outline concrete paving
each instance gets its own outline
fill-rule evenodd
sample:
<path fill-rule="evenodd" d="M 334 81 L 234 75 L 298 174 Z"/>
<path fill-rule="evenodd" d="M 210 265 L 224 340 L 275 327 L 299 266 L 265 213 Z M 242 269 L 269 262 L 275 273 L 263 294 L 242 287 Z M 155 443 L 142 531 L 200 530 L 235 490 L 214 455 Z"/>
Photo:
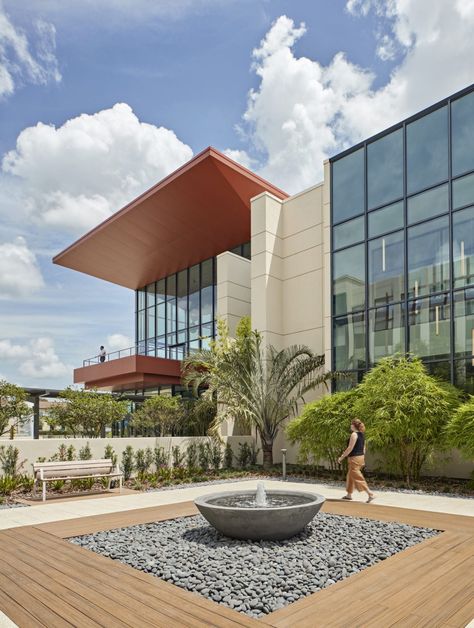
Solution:
<path fill-rule="evenodd" d="M 57 521 L 163 505 L 193 500 L 196 496 L 224 491 L 234 491 L 256 489 L 258 480 L 253 479 L 212 485 L 159 491 L 155 492 L 127 494 L 91 499 L 80 499 L 61 502 L 57 500 L 39 506 L 0 510 L 0 530 L 28 525 L 34 525 Z M 374 503 L 381 505 L 468 516 L 474 517 L 474 499 L 412 494 L 393 492 L 378 492 Z M 267 489 L 280 489 L 284 486 L 291 490 L 311 491 L 322 494 L 328 499 L 340 499 L 345 492 L 340 488 L 318 483 L 301 483 L 274 481 L 264 481 Z M 365 500 L 365 494 L 354 495 L 354 500 Z"/>

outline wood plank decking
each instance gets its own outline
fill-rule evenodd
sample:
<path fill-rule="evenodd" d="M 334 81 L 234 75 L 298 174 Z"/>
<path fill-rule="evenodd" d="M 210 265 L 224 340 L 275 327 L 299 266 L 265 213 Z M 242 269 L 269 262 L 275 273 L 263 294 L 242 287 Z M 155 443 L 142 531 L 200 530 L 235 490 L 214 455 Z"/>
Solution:
<path fill-rule="evenodd" d="M 66 626 L 91 627 L 205 627 L 272 626 L 276 628 L 305 628 L 355 626 L 381 628 L 388 626 L 413 626 L 463 628 L 474 616 L 474 518 L 364 504 L 327 501 L 323 507 L 326 512 L 368 517 L 389 521 L 397 521 L 444 530 L 442 534 L 392 557 L 354 576 L 269 615 L 263 620 L 255 620 L 122 564 L 71 544 L 64 539 L 70 536 L 195 514 L 195 506 L 190 502 L 12 529 L 0 532 L 0 609 L 21 628 L 44 626 L 49 628 Z"/>

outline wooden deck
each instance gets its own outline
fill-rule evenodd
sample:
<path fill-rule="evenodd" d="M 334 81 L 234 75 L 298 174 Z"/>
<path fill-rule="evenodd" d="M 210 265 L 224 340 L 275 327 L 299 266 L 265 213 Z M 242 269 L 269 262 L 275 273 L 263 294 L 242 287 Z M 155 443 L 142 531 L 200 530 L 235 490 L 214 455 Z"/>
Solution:
<path fill-rule="evenodd" d="M 474 518 L 362 504 L 327 501 L 323 507 L 326 512 L 364 516 L 387 521 L 396 521 L 445 530 L 439 536 L 413 547 L 328 588 L 267 616 L 262 620 L 255 620 L 137 570 L 74 545 L 63 539 L 71 536 L 194 514 L 196 510 L 191 502 L 13 529 L 0 532 L 0 609 L 21 628 L 44 626 L 51 628 L 67 626 L 85 627 L 206 627 L 271 626 L 275 628 L 303 628 L 357 626 L 380 628 L 391 626 L 414 626 L 462 628 L 474 617 Z"/>

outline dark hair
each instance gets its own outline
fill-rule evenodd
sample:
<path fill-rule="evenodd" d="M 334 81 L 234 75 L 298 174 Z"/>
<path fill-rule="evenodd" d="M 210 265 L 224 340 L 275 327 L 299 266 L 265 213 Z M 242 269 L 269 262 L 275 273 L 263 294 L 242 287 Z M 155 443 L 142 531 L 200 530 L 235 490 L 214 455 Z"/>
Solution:
<path fill-rule="evenodd" d="M 354 419 L 351 421 L 351 425 L 352 425 L 360 432 L 365 432 L 365 426 L 363 422 L 358 419 Z"/>
<path fill-rule="evenodd" d="M 103 347 L 101 344 L 100 349 L 104 349 L 104 345 Z"/>

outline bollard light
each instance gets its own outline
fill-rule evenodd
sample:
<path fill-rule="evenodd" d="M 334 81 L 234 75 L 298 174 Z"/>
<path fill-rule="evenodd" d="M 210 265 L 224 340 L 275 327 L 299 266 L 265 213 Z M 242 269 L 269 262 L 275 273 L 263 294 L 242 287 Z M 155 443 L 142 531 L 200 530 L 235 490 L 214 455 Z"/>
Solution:
<path fill-rule="evenodd" d="M 287 449 L 281 449 L 282 455 L 282 480 L 285 481 L 286 481 L 286 457 Z"/>

